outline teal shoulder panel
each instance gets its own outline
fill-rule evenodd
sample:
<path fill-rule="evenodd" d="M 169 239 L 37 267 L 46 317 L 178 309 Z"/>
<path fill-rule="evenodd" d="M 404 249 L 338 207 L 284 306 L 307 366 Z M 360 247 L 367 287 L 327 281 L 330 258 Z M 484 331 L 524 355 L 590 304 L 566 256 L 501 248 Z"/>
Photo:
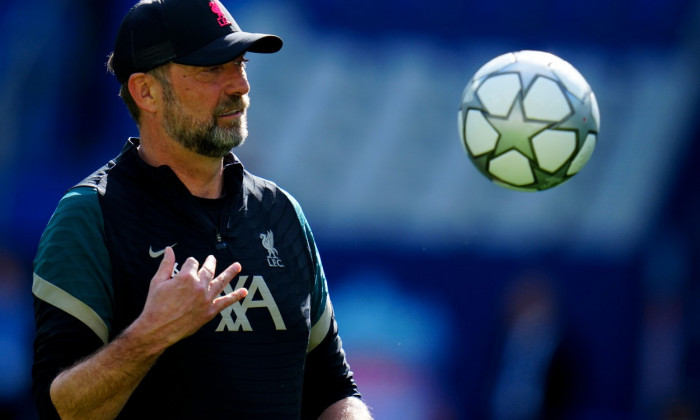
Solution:
<path fill-rule="evenodd" d="M 311 299 L 311 316 L 312 326 L 318 323 L 322 320 L 324 315 L 327 311 L 327 306 L 331 305 L 328 301 L 328 290 L 326 278 L 321 261 L 320 255 L 316 245 L 312 231 L 300 205 L 294 197 L 286 191 L 282 190 L 294 207 L 305 235 L 315 267 L 314 271 L 315 275 L 314 284 L 314 288 Z"/>
<path fill-rule="evenodd" d="M 103 220 L 96 189 L 88 187 L 79 187 L 68 192 L 60 201 L 41 238 L 34 262 L 34 280 L 33 291 L 36 297 L 54 305 L 76 317 L 87 325 L 101 338 L 106 341 L 112 317 L 113 288 L 111 282 L 111 264 L 105 241 Z"/>

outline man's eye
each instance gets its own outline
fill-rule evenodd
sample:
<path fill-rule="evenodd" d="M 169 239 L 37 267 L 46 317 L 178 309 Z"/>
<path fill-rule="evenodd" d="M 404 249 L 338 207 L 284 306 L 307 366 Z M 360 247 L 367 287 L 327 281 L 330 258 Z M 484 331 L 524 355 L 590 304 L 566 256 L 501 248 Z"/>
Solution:
<path fill-rule="evenodd" d="M 242 58 L 235 60 L 233 63 L 237 66 L 244 68 L 246 67 L 246 64 L 249 60 L 245 58 Z"/>
<path fill-rule="evenodd" d="M 205 73 L 206 72 L 213 73 L 217 73 L 221 71 L 224 68 L 221 66 L 212 66 L 204 68 Z"/>

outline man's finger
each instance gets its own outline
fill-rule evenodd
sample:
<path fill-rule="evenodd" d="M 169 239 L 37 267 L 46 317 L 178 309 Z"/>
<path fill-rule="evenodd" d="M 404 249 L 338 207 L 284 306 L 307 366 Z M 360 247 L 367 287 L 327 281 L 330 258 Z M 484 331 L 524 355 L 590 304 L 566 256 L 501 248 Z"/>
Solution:
<path fill-rule="evenodd" d="M 216 270 L 216 259 L 213 255 L 209 255 L 204 262 L 201 267 L 198 273 L 200 280 L 205 281 L 211 281 L 214 277 Z"/>
<path fill-rule="evenodd" d="M 236 262 L 225 269 L 221 274 L 211 281 L 210 285 L 210 289 L 214 295 L 219 295 L 236 275 L 240 273 L 242 269 L 240 263 Z"/>
<path fill-rule="evenodd" d="M 154 275 L 154 279 L 163 280 L 169 279 L 172 274 L 175 262 L 175 256 L 174 252 L 172 248 L 168 246 L 166 248 L 156 274 Z"/>
<path fill-rule="evenodd" d="M 180 273 L 186 276 L 190 276 L 198 278 L 199 268 L 199 264 L 198 260 L 193 257 L 188 257 L 183 264 L 179 272 Z"/>
<path fill-rule="evenodd" d="M 219 297 L 213 300 L 212 305 L 213 303 L 214 311 L 217 313 L 236 302 L 246 297 L 249 291 L 245 288 L 240 288 L 233 292 L 224 296 Z"/>

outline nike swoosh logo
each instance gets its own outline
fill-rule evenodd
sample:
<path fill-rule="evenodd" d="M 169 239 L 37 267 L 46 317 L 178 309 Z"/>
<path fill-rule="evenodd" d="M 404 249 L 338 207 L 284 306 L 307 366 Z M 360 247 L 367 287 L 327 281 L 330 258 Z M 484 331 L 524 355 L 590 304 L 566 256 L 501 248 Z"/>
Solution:
<path fill-rule="evenodd" d="M 158 258 L 164 254 L 165 250 L 165 248 L 161 250 L 157 251 L 153 251 L 152 246 L 150 247 L 149 248 L 149 256 L 152 258 Z M 170 246 L 171 248 L 177 245 L 177 243 L 174 244 Z"/>

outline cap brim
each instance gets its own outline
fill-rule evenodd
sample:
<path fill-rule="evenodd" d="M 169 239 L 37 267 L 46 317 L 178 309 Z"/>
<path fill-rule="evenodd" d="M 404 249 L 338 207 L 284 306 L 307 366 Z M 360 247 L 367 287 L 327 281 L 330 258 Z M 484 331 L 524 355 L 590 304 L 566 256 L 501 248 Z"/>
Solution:
<path fill-rule="evenodd" d="M 276 35 L 242 32 L 233 32 L 225 36 L 214 41 L 191 53 L 173 60 L 175 63 L 182 64 L 200 66 L 208 66 L 222 64 L 232 60 L 246 52 L 265 53 L 274 53 L 282 49 L 283 41 Z"/>

